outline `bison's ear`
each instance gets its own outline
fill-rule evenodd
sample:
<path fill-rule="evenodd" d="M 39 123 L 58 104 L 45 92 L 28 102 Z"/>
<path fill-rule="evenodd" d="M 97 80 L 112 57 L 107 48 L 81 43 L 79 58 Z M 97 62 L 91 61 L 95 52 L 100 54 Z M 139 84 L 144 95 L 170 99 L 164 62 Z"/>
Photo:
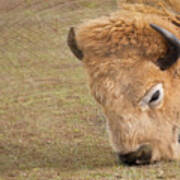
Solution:
<path fill-rule="evenodd" d="M 168 46 L 168 50 L 165 56 L 158 59 L 157 62 L 157 63 L 161 70 L 165 70 L 169 68 L 175 63 L 177 62 L 177 61 L 180 57 L 180 40 L 176 37 L 170 32 L 165 29 L 154 24 L 150 24 L 150 26 L 163 36 L 163 37 L 166 41 Z"/>
<path fill-rule="evenodd" d="M 72 26 L 69 31 L 67 39 L 67 43 L 73 54 L 80 60 L 84 59 L 83 58 L 83 54 L 81 50 L 79 48 L 76 41 L 76 36 L 74 30 L 74 29 Z"/>

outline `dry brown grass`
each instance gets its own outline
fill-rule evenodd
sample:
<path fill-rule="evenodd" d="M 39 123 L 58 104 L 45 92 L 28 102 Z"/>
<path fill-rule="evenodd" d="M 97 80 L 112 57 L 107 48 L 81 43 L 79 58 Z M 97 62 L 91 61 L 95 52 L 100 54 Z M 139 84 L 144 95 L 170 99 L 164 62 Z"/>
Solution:
<path fill-rule="evenodd" d="M 46 179 L 55 178 L 60 179 L 67 176 L 71 172 L 78 171 L 81 169 L 102 167 L 113 165 L 112 152 L 105 135 L 104 126 L 104 119 L 101 113 L 97 109 L 94 102 L 88 93 L 88 89 L 85 83 L 86 79 L 80 63 L 74 59 L 66 45 L 66 38 L 68 27 L 81 22 L 83 18 L 95 17 L 103 13 L 104 9 L 112 10 L 113 2 L 105 0 L 106 5 L 102 11 L 100 8 L 101 3 L 93 1 L 68 1 L 60 0 L 44 1 L 40 0 L 24 1 L 19 1 L 3 1 L 0 12 L 0 30 L 1 34 L 0 41 L 0 116 L 0 177 L 7 179 Z M 104 160 L 103 154 L 108 154 Z M 99 161 L 95 160 L 99 157 Z"/>

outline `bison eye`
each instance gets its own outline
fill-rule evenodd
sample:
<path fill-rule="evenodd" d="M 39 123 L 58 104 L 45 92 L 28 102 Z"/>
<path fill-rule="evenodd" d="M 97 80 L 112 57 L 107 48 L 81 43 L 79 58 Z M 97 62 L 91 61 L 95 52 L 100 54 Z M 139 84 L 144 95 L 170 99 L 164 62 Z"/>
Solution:
<path fill-rule="evenodd" d="M 152 96 L 149 102 L 150 103 L 154 102 L 158 100 L 160 95 L 160 91 L 158 89 Z"/>
<path fill-rule="evenodd" d="M 162 103 L 164 95 L 164 92 L 163 87 L 161 83 L 158 84 L 154 86 L 149 90 L 148 91 L 145 95 L 141 100 L 140 103 L 140 107 L 144 110 L 148 109 L 149 108 L 155 108 L 159 107 Z"/>

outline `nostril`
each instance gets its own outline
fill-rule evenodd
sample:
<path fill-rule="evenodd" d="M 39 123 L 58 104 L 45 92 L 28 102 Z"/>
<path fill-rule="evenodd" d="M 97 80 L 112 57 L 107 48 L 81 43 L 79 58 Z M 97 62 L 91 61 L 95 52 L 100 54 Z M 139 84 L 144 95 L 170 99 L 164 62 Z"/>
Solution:
<path fill-rule="evenodd" d="M 119 160 L 123 163 L 129 165 L 136 165 L 149 164 L 152 156 L 152 149 L 151 145 L 147 144 L 149 145 L 145 144 L 147 145 L 143 145 L 139 147 L 136 151 L 125 154 L 121 155 L 123 154 L 118 154 Z"/>

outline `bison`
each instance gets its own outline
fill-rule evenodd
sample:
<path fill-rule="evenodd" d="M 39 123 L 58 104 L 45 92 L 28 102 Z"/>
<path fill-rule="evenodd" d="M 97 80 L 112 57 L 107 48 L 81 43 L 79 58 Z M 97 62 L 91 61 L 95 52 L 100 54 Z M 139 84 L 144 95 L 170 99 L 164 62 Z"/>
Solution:
<path fill-rule="evenodd" d="M 178 135 L 180 120 L 180 63 L 178 60 L 180 57 L 180 19 L 172 11 L 155 9 L 149 13 L 149 9 L 146 10 L 146 6 L 142 8 L 134 5 L 131 10 L 123 9 L 117 11 L 108 16 L 102 17 L 92 20 L 80 25 L 75 29 L 72 27 L 69 31 L 67 42 L 71 50 L 76 57 L 83 62 L 84 67 L 88 73 L 90 90 L 95 99 L 101 106 L 107 118 L 107 128 L 109 133 L 110 141 L 114 150 L 122 162 L 130 165 L 135 164 L 146 164 L 156 162 L 162 160 L 176 160 L 180 159 L 180 145 L 178 141 Z"/>

